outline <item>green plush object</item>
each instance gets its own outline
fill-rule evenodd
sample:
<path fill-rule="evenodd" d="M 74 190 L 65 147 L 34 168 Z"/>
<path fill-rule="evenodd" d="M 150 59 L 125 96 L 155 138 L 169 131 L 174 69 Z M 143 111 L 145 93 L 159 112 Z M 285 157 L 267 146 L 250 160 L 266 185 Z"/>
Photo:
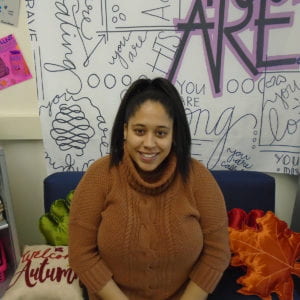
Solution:
<path fill-rule="evenodd" d="M 48 244 L 55 246 L 61 245 L 62 246 L 68 246 L 68 235 L 69 213 L 70 206 L 74 193 L 74 189 L 67 194 L 66 199 L 57 199 L 51 204 L 49 213 L 47 213 L 40 217 L 39 222 L 39 228 L 41 232 L 45 238 Z"/>
<path fill-rule="evenodd" d="M 75 190 L 71 190 L 67 195 L 65 200 L 67 208 L 70 209 L 71 201 L 72 201 Z"/>

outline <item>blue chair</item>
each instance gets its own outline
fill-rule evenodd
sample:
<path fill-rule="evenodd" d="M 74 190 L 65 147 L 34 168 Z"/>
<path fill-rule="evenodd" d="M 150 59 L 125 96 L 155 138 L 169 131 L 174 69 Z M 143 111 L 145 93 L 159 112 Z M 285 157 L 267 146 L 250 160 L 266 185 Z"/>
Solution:
<path fill-rule="evenodd" d="M 260 209 L 266 211 L 274 211 L 275 207 L 275 182 L 274 178 L 266 174 L 260 172 L 246 171 L 211 171 L 219 185 L 223 193 L 228 211 L 234 208 L 241 208 L 248 212 L 253 209 Z M 65 197 L 70 190 L 75 189 L 84 172 L 74 171 L 70 172 L 60 172 L 52 174 L 45 178 L 44 183 L 44 203 L 45 211 L 48 212 L 51 204 L 54 200 Z M 240 268 L 228 267 L 216 289 L 208 298 L 210 300 L 260 300 L 260 298 L 254 295 L 248 296 L 242 295 L 236 292 L 240 287 L 236 282 L 237 278 L 244 274 Z M 294 277 L 295 288 L 294 293 L 294 300 L 300 300 L 300 278 Z M 273 295 L 272 300 L 278 300 L 277 295 Z"/>

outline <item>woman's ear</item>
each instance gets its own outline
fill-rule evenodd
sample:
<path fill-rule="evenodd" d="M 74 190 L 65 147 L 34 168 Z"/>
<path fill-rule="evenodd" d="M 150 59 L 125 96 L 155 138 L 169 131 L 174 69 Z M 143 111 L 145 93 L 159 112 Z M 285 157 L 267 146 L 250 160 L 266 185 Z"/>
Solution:
<path fill-rule="evenodd" d="M 127 139 L 127 135 L 128 127 L 127 123 L 124 123 L 123 135 L 123 139 L 126 140 Z"/>

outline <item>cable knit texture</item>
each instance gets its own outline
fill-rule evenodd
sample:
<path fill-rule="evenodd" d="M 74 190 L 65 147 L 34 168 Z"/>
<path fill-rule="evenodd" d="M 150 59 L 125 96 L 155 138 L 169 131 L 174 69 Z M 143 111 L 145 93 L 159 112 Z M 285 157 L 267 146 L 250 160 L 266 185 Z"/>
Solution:
<path fill-rule="evenodd" d="M 160 169 L 148 176 L 137 171 L 125 148 L 123 160 L 117 167 L 109 168 L 110 156 L 99 159 L 88 169 L 76 189 L 71 207 L 69 229 L 69 252 L 70 264 L 88 290 L 90 300 L 100 299 L 96 294 L 112 277 L 124 293 L 132 300 L 153 300 L 180 299 L 188 280 L 192 280 L 207 292 L 212 292 L 220 279 L 224 270 L 228 266 L 230 255 L 227 227 L 227 215 L 223 196 L 216 182 L 209 171 L 200 163 L 193 159 L 189 179 L 185 183 L 176 171 L 176 157 L 172 154 Z"/>

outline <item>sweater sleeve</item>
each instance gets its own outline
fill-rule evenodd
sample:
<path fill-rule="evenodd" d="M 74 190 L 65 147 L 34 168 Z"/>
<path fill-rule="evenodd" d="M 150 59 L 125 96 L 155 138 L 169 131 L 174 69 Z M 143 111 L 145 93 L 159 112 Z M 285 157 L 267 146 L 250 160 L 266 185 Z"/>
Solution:
<path fill-rule="evenodd" d="M 191 280 L 192 280 L 205 291 L 209 293 L 213 291 L 220 280 L 224 271 L 229 264 L 230 258 L 229 238 L 227 213 L 224 199 L 221 191 L 217 183 L 211 173 L 202 165 L 196 164 L 192 172 L 195 179 L 194 190 L 197 207 L 200 213 L 200 223 L 203 233 L 203 249 L 201 254 L 190 275 Z"/>
<path fill-rule="evenodd" d="M 71 203 L 69 227 L 69 259 L 70 265 L 79 278 L 88 289 L 93 292 L 97 292 L 101 290 L 104 285 L 110 280 L 113 275 L 103 260 L 97 245 L 97 239 L 98 231 L 101 220 L 101 213 L 104 207 L 109 184 L 108 168 L 107 157 L 97 161 L 89 168 L 79 183 L 76 189 Z"/>

